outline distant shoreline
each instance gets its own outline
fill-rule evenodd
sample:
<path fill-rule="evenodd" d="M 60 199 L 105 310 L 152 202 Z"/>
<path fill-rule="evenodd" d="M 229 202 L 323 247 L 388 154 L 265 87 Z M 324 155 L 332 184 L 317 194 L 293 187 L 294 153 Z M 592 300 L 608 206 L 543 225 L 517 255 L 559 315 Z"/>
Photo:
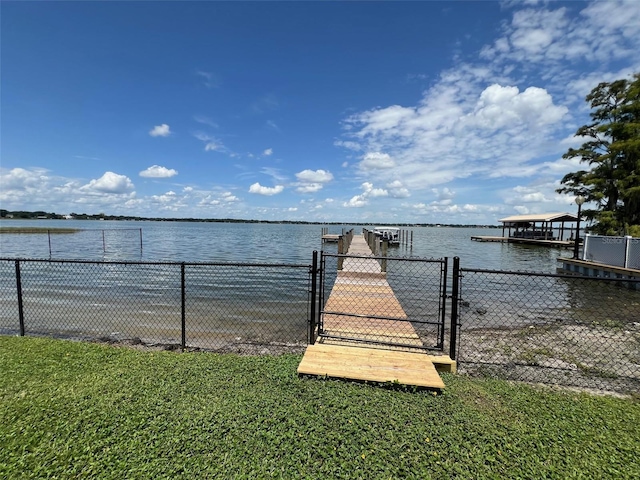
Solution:
<path fill-rule="evenodd" d="M 171 222 L 238 223 L 269 224 L 334 225 L 392 226 L 405 227 L 432 227 L 436 228 L 440 227 L 457 228 L 500 228 L 499 225 L 465 224 L 421 223 L 392 223 L 378 222 L 374 223 L 368 222 L 364 223 L 360 222 L 324 222 L 293 220 L 257 220 L 253 219 L 213 218 L 173 218 L 151 217 L 122 216 L 98 214 L 71 214 L 71 217 L 53 213 L 43 212 L 10 211 L 2 210 L 0 213 L 0 220 L 96 220 L 119 221 L 142 221 Z"/>

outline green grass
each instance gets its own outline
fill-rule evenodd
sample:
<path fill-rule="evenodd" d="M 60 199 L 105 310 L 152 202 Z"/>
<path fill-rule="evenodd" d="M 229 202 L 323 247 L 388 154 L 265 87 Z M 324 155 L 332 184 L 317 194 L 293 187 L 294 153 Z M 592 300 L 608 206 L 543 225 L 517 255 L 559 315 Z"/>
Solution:
<path fill-rule="evenodd" d="M 105 345 L 32 338 L 0 337 L 0 478 L 266 478 L 518 478 L 640 478 L 640 403 L 636 400 L 554 392 L 495 380 L 475 380 L 444 374 L 447 387 L 443 394 L 329 380 L 297 378 L 298 355 L 246 357 L 203 353 L 147 352 Z"/>

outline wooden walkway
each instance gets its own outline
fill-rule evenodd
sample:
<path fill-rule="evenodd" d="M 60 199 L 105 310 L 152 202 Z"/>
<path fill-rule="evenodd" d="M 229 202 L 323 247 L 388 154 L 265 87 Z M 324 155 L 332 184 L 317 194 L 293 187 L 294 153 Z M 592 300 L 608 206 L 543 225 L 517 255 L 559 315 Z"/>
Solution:
<path fill-rule="evenodd" d="M 388 382 L 442 389 L 444 385 L 433 363 L 435 358 L 415 348 L 423 346 L 420 339 L 386 279 L 377 260 L 365 258 L 344 258 L 343 269 L 338 272 L 334 286 L 324 308 L 323 321 L 323 332 L 326 337 L 319 337 L 315 344 L 308 347 L 298 369 L 298 374 L 334 377 L 365 381 Z M 371 252 L 362 234 L 353 237 L 348 254 L 356 256 L 372 256 Z M 443 356 L 441 364 L 450 371 L 455 368 L 455 362 Z M 364 346 L 373 343 L 378 347 Z"/>

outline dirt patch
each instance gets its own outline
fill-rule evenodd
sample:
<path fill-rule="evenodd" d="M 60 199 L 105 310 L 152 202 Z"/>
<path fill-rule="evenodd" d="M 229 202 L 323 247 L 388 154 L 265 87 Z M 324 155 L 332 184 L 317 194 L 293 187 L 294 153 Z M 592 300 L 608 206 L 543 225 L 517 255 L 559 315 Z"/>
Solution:
<path fill-rule="evenodd" d="M 307 345 L 299 343 L 272 343 L 266 344 L 260 343 L 240 342 L 223 344 L 212 348 L 206 348 L 187 346 L 184 351 L 189 352 L 194 352 L 199 351 L 217 353 L 229 353 L 246 356 L 269 355 L 296 354 L 300 354 L 304 352 Z M 137 337 L 126 339 L 116 339 L 112 337 L 101 337 L 93 341 L 100 343 L 106 343 L 117 347 L 128 348 L 143 351 L 182 351 L 181 345 L 174 343 L 165 343 L 145 342 L 141 339 Z"/>
<path fill-rule="evenodd" d="M 490 376 L 536 383 L 566 385 L 612 391 L 640 392 L 640 323 L 635 322 L 622 328 L 611 328 L 600 326 L 574 325 L 532 325 L 516 328 L 491 328 L 462 330 L 460 334 L 459 371 L 473 375 Z"/>

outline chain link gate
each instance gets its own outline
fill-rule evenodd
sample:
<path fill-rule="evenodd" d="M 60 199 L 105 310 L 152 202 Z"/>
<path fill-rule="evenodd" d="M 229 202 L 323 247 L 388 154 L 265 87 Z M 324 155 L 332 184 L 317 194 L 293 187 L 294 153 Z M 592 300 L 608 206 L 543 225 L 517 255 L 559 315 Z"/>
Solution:
<path fill-rule="evenodd" d="M 321 252 L 319 270 L 318 320 L 315 334 L 324 342 L 337 341 L 341 343 L 366 344 L 442 352 L 445 347 L 448 258 L 436 259 L 404 258 L 345 255 Z"/>

